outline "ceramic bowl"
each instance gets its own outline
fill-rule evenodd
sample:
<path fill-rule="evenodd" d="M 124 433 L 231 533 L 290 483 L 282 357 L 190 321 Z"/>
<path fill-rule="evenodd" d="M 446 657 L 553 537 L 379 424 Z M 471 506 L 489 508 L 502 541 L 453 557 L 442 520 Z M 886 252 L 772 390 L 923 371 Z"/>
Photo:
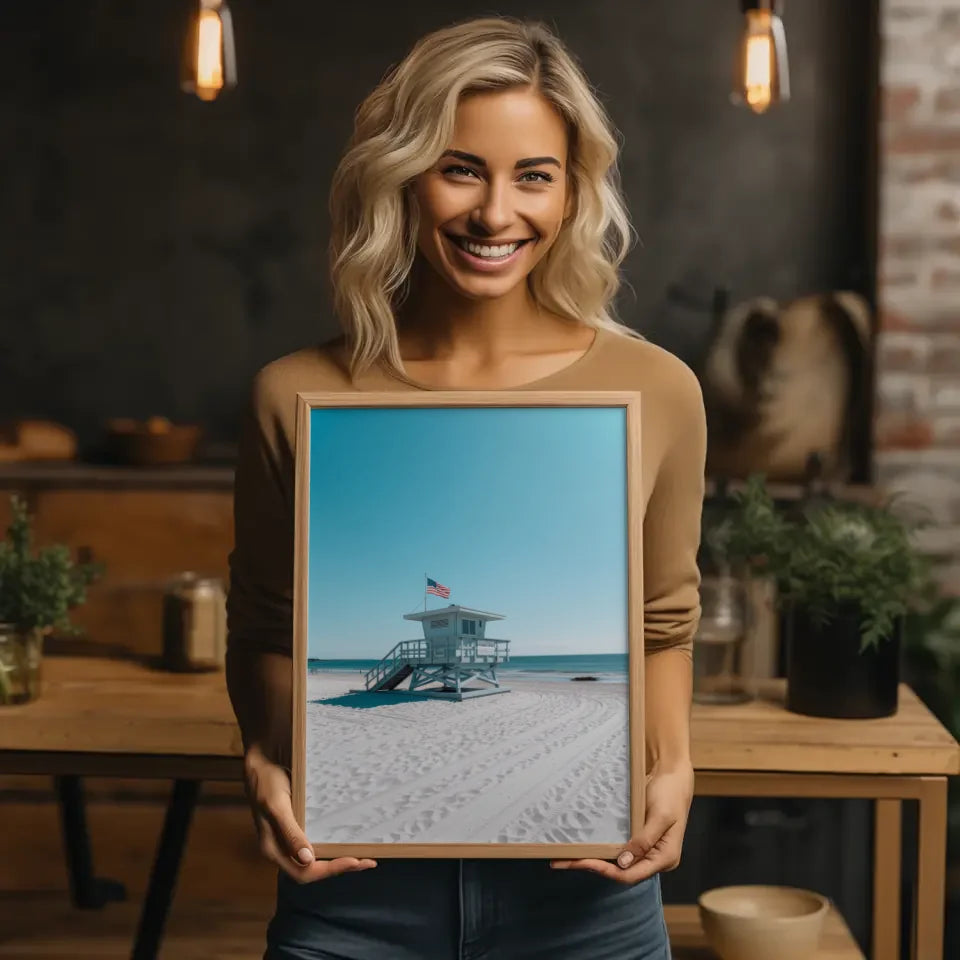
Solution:
<path fill-rule="evenodd" d="M 163 417 L 153 417 L 146 421 L 118 418 L 108 421 L 107 441 L 111 459 L 119 463 L 143 466 L 186 463 L 192 460 L 202 436 L 202 428 L 195 424 L 175 424 Z"/>
<path fill-rule="evenodd" d="M 715 888 L 702 894 L 698 901 L 701 924 L 709 945 L 722 960 L 812 960 L 816 956 L 825 918 L 829 908 L 829 899 L 818 893 L 793 887 L 758 885 L 745 885 Z"/>

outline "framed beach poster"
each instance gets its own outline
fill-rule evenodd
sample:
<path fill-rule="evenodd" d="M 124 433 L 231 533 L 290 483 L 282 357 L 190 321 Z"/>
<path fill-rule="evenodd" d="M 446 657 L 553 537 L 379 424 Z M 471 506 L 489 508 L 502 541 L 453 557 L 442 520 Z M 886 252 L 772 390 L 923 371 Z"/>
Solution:
<path fill-rule="evenodd" d="M 382 393 L 299 393 L 296 466 L 292 784 L 294 810 L 318 857 L 615 857 L 642 825 L 644 814 L 642 501 L 639 394 L 610 392 L 414 391 Z"/>

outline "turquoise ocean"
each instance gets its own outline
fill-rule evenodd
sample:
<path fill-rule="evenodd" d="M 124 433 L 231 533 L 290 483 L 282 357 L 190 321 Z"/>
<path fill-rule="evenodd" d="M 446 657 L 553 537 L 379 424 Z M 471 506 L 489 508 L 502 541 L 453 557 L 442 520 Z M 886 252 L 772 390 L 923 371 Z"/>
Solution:
<path fill-rule="evenodd" d="M 511 675 L 520 678 L 561 681 L 569 681 L 575 677 L 591 676 L 600 682 L 627 682 L 627 654 L 616 654 L 551 655 L 547 656 L 513 656 L 508 663 L 498 665 L 496 673 L 507 681 Z M 309 659 L 308 666 L 309 672 L 329 672 L 358 673 L 370 669 L 380 661 L 373 659 Z"/>

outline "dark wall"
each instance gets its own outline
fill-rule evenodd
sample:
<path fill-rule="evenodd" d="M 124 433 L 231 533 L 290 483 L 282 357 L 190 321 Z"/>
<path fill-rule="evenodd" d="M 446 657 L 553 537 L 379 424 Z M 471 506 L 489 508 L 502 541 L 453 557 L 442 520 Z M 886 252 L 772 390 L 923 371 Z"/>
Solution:
<path fill-rule="evenodd" d="M 430 2 L 337 4 L 290 0 L 233 0 L 241 86 L 231 97 L 206 105 L 178 90 L 184 3 L 134 4 L 116 0 L 15 4 L 6 11 L 0 49 L 6 80 L 0 90 L 0 418 L 22 414 L 53 417 L 79 430 L 88 446 L 98 439 L 104 417 L 161 415 L 206 423 L 213 437 L 232 440 L 248 378 L 268 359 L 334 332 L 326 282 L 327 188 L 357 103 L 422 31 L 488 9 L 484 5 Z M 874 261 L 870 232 L 872 150 L 868 101 L 870 0 L 810 0 L 786 5 L 794 100 L 761 118 L 727 102 L 739 18 L 737 1 L 649 0 L 639 3 L 556 0 L 551 3 L 503 2 L 496 12 L 543 17 L 554 24 L 584 64 L 623 134 L 623 182 L 641 242 L 628 259 L 621 314 L 650 337 L 691 359 L 704 338 L 713 286 L 728 286 L 735 297 L 765 292 L 783 298 L 816 289 L 851 287 L 872 296 Z"/>

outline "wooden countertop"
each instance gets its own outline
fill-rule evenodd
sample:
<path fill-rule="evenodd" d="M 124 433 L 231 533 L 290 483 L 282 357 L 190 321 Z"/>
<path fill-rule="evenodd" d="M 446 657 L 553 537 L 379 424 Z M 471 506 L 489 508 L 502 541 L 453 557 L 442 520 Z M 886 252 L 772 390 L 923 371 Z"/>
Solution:
<path fill-rule="evenodd" d="M 145 660 L 47 655 L 42 662 L 41 696 L 33 703 L 0 707 L 0 749 L 74 751 L 106 753 L 121 752 L 225 756 L 242 757 L 240 735 L 228 698 L 225 674 L 222 670 L 187 674 L 174 673 L 149 666 Z"/>
<path fill-rule="evenodd" d="M 149 467 L 127 466 L 70 461 L 35 461 L 31 462 L 0 462 L 0 489 L 27 486 L 35 488 L 147 488 L 232 489 L 234 472 L 232 463 L 196 463 Z M 878 497 L 878 489 L 868 485 L 833 485 L 830 490 L 841 499 L 872 501 Z M 774 498 L 789 500 L 798 499 L 805 493 L 802 484 L 772 483 L 767 486 Z M 705 493 L 707 498 L 716 496 L 717 480 L 707 477 Z M 743 488 L 744 482 L 735 480 L 726 483 L 729 492 Z"/>
<path fill-rule="evenodd" d="M 900 684 L 898 712 L 891 717 L 867 720 L 820 719 L 788 712 L 784 707 L 786 687 L 785 680 L 767 681 L 758 700 L 736 705 L 694 705 L 692 720 L 693 759 L 697 770 L 739 770 L 837 773 L 852 774 L 950 775 L 960 773 L 960 745 L 907 685 Z"/>
<path fill-rule="evenodd" d="M 201 758 L 228 778 L 239 774 L 243 749 L 226 690 L 225 673 L 172 674 L 133 660 L 48 655 L 43 662 L 42 693 L 32 704 L 0 707 L 0 769 L 12 772 L 23 763 L 2 753 L 49 752 L 91 756 L 141 757 L 147 775 L 162 776 L 162 757 Z M 692 726 L 693 758 L 697 770 L 728 770 L 918 775 L 960 774 L 960 746 L 907 686 L 901 685 L 899 712 L 895 716 L 876 720 L 825 720 L 788 713 L 783 707 L 784 681 L 772 681 L 761 700 L 737 705 L 694 705 Z M 126 775 L 138 775 L 128 766 Z"/>
<path fill-rule="evenodd" d="M 231 491 L 233 487 L 234 467 L 229 465 L 187 464 L 147 467 L 102 465 L 70 461 L 58 462 L 0 463 L 0 489 L 14 489 L 19 487 L 42 488 L 98 489 L 109 488 L 220 489 Z"/>

